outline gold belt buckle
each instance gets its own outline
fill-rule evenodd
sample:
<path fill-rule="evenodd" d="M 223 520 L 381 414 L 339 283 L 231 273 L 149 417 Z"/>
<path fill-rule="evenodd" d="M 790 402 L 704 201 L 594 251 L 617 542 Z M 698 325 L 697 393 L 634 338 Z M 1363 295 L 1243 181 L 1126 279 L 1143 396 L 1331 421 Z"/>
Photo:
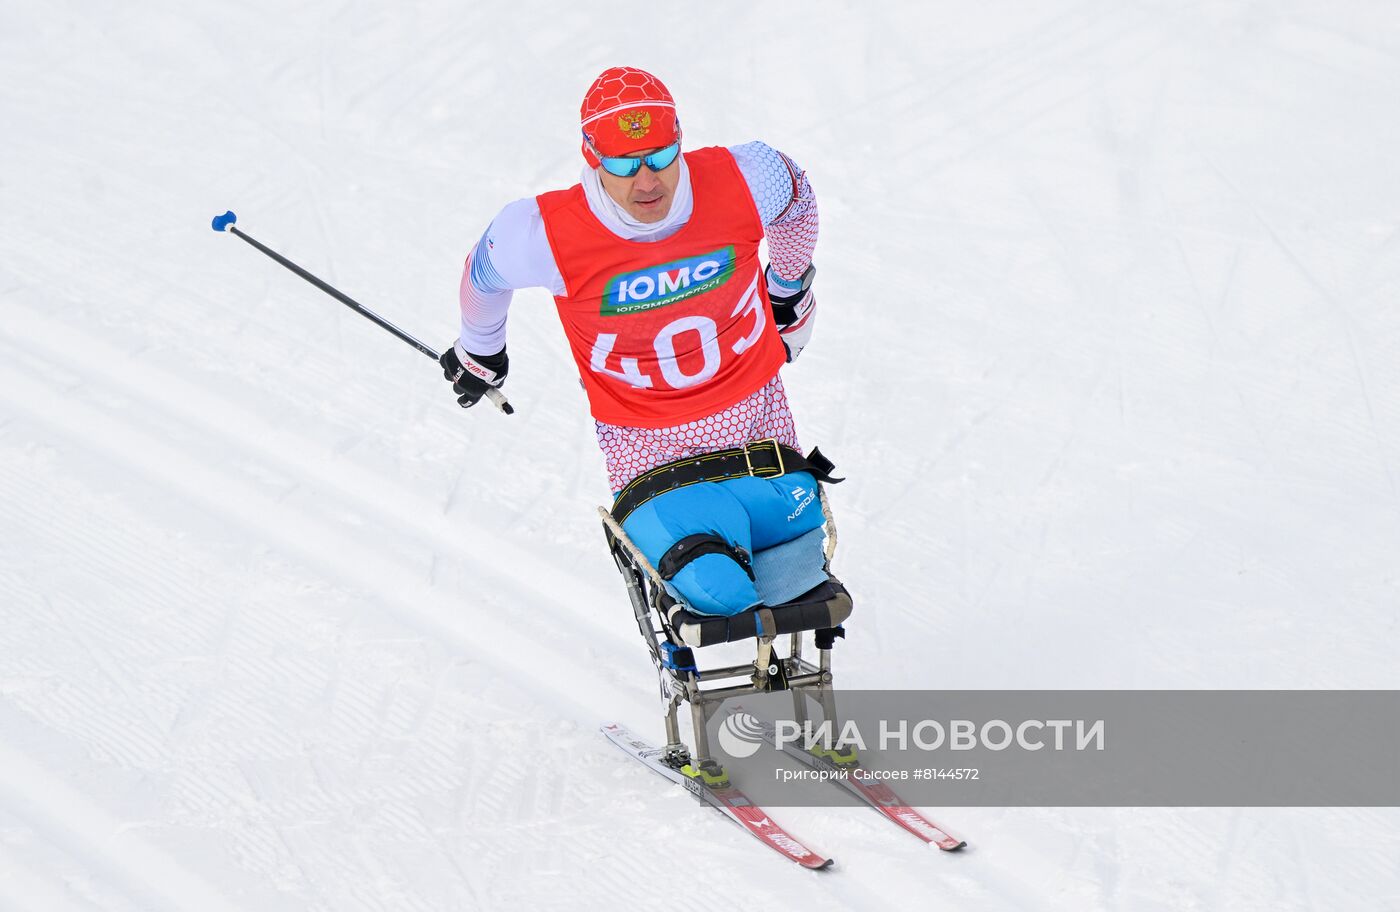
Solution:
<path fill-rule="evenodd" d="M 756 475 L 751 457 L 751 448 L 767 443 L 772 445 L 778 464 L 778 470 L 775 477 L 786 474 L 782 452 L 776 437 L 770 437 L 744 445 L 744 453 L 749 477 L 766 477 L 764 476 Z"/>

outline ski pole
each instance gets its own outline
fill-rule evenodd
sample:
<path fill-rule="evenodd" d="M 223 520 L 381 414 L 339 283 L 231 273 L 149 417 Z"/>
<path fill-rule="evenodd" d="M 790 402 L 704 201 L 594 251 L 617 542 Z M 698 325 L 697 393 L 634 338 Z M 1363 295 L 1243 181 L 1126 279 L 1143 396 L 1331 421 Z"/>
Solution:
<path fill-rule="evenodd" d="M 233 225 L 236 221 L 236 216 L 231 210 L 211 220 L 214 231 L 232 233 L 253 247 L 315 286 L 437 362 L 440 357 L 439 353 L 290 260 L 262 244 Z M 485 395 L 499 410 L 508 415 L 513 414 L 513 408 L 505 397 L 498 389 L 490 387 Z"/>

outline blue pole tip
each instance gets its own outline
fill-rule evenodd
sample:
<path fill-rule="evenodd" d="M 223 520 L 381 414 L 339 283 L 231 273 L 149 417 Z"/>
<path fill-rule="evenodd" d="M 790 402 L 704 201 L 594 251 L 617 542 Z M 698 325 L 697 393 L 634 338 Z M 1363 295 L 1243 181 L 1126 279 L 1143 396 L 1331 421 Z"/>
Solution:
<path fill-rule="evenodd" d="M 222 215 L 216 216 L 212 221 L 212 226 L 213 230 L 221 232 L 226 231 L 228 227 L 236 222 L 236 215 L 231 211 L 227 211 Z"/>

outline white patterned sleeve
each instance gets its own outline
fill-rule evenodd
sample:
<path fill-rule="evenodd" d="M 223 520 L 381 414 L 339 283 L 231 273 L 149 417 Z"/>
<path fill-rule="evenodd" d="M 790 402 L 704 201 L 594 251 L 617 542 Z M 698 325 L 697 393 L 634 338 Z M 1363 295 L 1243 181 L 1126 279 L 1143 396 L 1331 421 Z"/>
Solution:
<path fill-rule="evenodd" d="M 461 320 L 460 344 L 467 352 L 483 355 L 499 353 L 506 346 L 506 320 L 514 289 L 544 287 L 557 295 L 563 293 L 563 282 L 547 240 L 537 202 L 533 197 L 509 203 L 495 218 L 467 257 L 459 289 Z"/>
<path fill-rule="evenodd" d="M 761 142 L 756 141 L 729 148 L 748 185 L 765 228 L 772 269 L 785 280 L 798 280 L 811 262 L 818 235 L 818 211 L 815 196 L 805 172 L 786 155 Z"/>

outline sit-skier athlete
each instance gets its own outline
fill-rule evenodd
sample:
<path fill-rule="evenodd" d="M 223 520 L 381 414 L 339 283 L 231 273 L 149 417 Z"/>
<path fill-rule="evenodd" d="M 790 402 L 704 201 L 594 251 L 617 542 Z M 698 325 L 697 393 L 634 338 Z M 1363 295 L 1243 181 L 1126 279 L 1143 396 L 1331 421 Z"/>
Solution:
<path fill-rule="evenodd" d="M 754 552 L 795 539 L 823 524 L 815 477 L 827 479 L 828 462 L 803 460 L 779 370 L 798 356 L 811 337 L 815 308 L 812 257 L 819 227 L 816 201 L 806 175 L 788 156 L 760 142 L 682 151 L 682 131 L 672 96 L 658 78 L 637 68 L 613 67 L 594 80 L 581 105 L 582 153 L 586 163 L 579 185 L 512 202 L 496 216 L 467 258 L 460 289 L 461 336 L 440 360 L 462 407 L 472 406 L 507 376 L 506 321 L 513 290 L 543 286 L 552 293 L 587 395 L 614 494 L 621 494 L 614 513 L 648 561 L 669 568 L 668 580 L 698 614 L 732 616 L 761 604 L 748 560 Z M 739 453 L 742 464 L 766 466 L 742 478 L 697 482 L 694 473 L 675 475 L 674 490 L 632 497 L 665 464 L 758 443 Z M 759 259 L 759 245 L 766 237 L 771 262 L 765 270 Z"/>

